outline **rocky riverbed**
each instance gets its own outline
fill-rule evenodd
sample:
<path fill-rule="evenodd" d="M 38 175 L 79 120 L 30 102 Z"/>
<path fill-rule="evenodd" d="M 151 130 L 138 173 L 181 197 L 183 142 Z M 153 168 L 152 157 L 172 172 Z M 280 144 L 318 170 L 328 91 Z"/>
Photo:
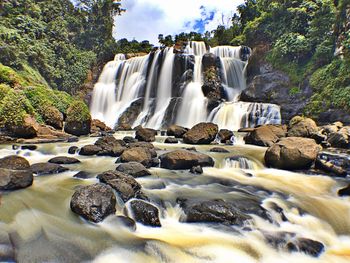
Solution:
<path fill-rule="evenodd" d="M 0 261 L 35 262 L 79 262 L 83 261 L 106 262 L 226 262 L 228 258 L 234 258 L 241 262 L 348 262 L 350 258 L 350 221 L 348 215 L 350 211 L 348 178 L 347 128 L 338 123 L 318 128 L 312 120 L 297 117 L 288 126 L 268 125 L 233 133 L 229 131 L 221 130 L 214 124 L 201 123 L 189 130 L 182 127 L 171 126 L 166 133 L 138 127 L 136 131 L 119 131 L 113 134 L 97 132 L 94 137 L 80 137 L 78 141 L 23 145 L 5 144 L 0 146 L 0 184 L 1 190 Z"/>

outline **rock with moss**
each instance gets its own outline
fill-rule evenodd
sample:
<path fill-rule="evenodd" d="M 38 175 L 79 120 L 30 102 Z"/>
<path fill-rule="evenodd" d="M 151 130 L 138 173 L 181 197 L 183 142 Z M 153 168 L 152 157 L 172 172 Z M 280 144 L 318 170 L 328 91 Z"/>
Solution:
<path fill-rule="evenodd" d="M 91 125 L 91 114 L 90 116 L 89 110 L 87 106 L 84 102 L 80 101 L 76 101 L 71 104 L 67 111 L 67 115 L 66 122 L 64 128 L 64 130 L 68 133 L 78 136 L 84 135 L 88 135 L 90 133 Z"/>

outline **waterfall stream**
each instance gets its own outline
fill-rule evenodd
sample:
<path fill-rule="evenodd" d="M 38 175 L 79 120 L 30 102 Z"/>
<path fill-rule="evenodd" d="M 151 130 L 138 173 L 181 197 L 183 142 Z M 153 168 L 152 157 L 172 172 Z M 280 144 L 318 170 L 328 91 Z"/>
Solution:
<path fill-rule="evenodd" d="M 155 51 L 145 56 L 133 58 L 126 60 L 123 55 L 116 55 L 115 60 L 106 64 L 100 77 L 94 88 L 91 105 L 91 111 L 92 117 L 100 120 L 113 127 L 121 121 L 126 121 L 133 126 L 142 125 L 152 128 L 160 129 L 174 123 L 187 127 L 191 127 L 199 122 L 210 121 L 218 124 L 220 128 L 225 128 L 236 130 L 242 127 L 250 127 L 258 124 L 281 123 L 279 106 L 270 104 L 241 102 L 238 101 L 239 95 L 246 87 L 245 73 L 248 61 L 243 60 L 242 47 L 222 46 L 211 48 L 207 48 L 204 42 L 191 41 L 186 47 L 183 54 L 175 54 L 173 48 L 167 48 Z M 202 92 L 203 79 L 202 58 L 206 53 L 212 53 L 218 58 L 220 75 L 223 91 L 228 99 L 211 111 L 208 110 L 208 100 Z M 193 76 L 188 80 L 189 75 Z"/>

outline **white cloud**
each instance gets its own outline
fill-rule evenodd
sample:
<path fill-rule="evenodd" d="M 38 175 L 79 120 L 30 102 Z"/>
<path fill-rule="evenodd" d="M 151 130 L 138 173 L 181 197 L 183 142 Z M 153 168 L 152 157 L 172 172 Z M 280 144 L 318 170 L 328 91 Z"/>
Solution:
<path fill-rule="evenodd" d="M 243 0 L 122 0 L 122 5 L 127 11 L 116 18 L 115 34 L 116 39 L 126 38 L 130 40 L 135 39 L 139 41 L 147 40 L 156 45 L 158 41 L 158 34 L 173 35 L 183 32 L 187 32 L 194 31 L 193 27 L 197 19 L 203 18 L 201 6 L 205 7 L 206 13 L 215 12 L 213 18 L 205 24 L 205 29 L 210 31 L 214 29 L 219 25 L 226 24 L 229 22 L 229 18 L 232 16 L 238 5 L 244 2 Z"/>

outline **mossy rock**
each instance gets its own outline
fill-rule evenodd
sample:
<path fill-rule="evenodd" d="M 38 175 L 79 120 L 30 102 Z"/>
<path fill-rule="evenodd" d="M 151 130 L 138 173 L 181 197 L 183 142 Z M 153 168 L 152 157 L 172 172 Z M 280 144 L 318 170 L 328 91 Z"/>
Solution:
<path fill-rule="evenodd" d="M 76 101 L 68 108 L 67 113 L 66 121 L 64 129 L 66 132 L 77 136 L 86 135 L 90 133 L 91 125 L 91 116 L 89 110 L 87 106 L 84 102 L 80 101 Z"/>

